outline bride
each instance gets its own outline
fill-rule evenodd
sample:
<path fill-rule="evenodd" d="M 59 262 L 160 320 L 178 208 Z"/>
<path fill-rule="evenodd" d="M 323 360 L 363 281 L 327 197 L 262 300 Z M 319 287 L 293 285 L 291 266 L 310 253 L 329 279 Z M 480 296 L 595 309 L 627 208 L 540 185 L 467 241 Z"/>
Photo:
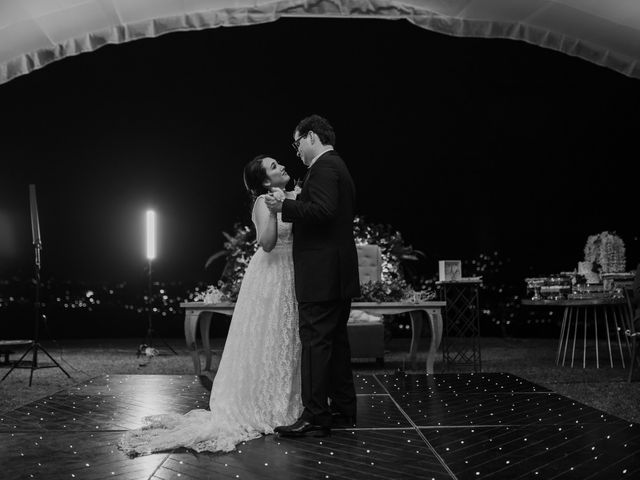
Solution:
<path fill-rule="evenodd" d="M 244 167 L 244 185 L 254 199 L 252 219 L 256 229 L 258 249 L 248 265 L 239 293 L 219 366 L 213 382 L 210 400 L 210 410 L 196 409 L 184 414 L 165 414 L 147 417 L 142 428 L 125 433 L 117 446 L 131 457 L 185 446 L 199 452 L 232 451 L 238 443 L 273 433 L 274 427 L 293 423 L 302 412 L 300 373 L 300 358 L 301 348 L 298 331 L 298 314 L 294 288 L 292 249 L 292 224 L 281 222 L 281 214 L 273 215 L 266 206 L 264 196 L 270 191 L 284 190 L 290 178 L 284 167 L 271 157 L 259 155 Z M 295 192 L 279 192 L 289 198 L 295 198 Z"/>

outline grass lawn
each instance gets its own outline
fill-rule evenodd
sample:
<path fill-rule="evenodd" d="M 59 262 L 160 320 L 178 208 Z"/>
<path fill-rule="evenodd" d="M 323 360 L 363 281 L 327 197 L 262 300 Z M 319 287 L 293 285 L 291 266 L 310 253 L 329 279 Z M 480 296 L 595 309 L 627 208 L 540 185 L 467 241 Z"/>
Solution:
<path fill-rule="evenodd" d="M 516 375 L 578 401 L 629 421 L 640 424 L 640 366 L 634 370 L 634 380 L 630 385 L 626 381 L 628 370 L 621 368 L 619 355 L 614 357 L 614 368 L 610 368 L 606 343 L 600 344 L 600 369 L 595 368 L 595 359 L 588 353 L 586 370 L 582 368 L 582 349 L 579 355 L 576 346 L 576 366 L 559 367 L 555 365 L 557 339 L 521 338 L 481 338 L 482 372 L 506 372 Z M 44 347 L 74 379 L 68 379 L 58 367 L 34 370 L 33 385 L 28 387 L 30 369 L 16 369 L 0 385 L 0 414 L 94 377 L 105 374 L 193 374 L 192 360 L 184 344 L 184 337 L 166 340 L 179 354 L 174 356 L 167 348 L 159 348 L 162 354 L 158 356 L 137 358 L 136 353 L 140 339 L 103 339 L 61 340 L 57 342 L 43 342 Z M 385 356 L 385 366 L 381 368 L 372 363 L 357 360 L 353 362 L 354 371 L 365 373 L 393 373 L 404 366 L 403 358 L 409 347 L 409 338 L 399 338 L 391 341 Z M 224 338 L 213 338 L 212 345 L 215 367 L 223 348 Z M 442 372 L 441 354 L 435 364 L 435 373 Z M 50 360 L 40 351 L 39 363 L 46 363 Z M 0 370 L 0 376 L 4 376 L 8 368 L 4 365 Z M 17 360 L 22 352 L 11 355 L 11 360 Z M 424 338 L 421 347 L 426 348 L 427 342 Z M 420 352 L 418 357 L 424 359 L 424 352 Z M 460 372 L 470 371 L 462 368 Z M 407 371 L 411 372 L 407 363 Z"/>

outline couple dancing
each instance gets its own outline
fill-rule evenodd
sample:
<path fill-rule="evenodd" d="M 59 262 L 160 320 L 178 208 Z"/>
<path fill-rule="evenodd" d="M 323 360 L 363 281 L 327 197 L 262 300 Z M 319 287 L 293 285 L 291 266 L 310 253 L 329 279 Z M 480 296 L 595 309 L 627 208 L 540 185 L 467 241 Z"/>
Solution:
<path fill-rule="evenodd" d="M 300 194 L 284 191 L 290 179 L 284 167 L 271 157 L 259 155 L 244 167 L 245 186 L 254 199 L 252 215 L 259 247 L 248 266 L 241 286 L 222 356 L 212 387 L 209 410 L 199 409 L 190 411 L 186 415 L 168 414 L 147 417 L 145 427 L 125 433 L 118 446 L 131 456 L 182 447 L 203 451 L 232 451 L 238 443 L 276 432 L 281 436 L 329 436 L 332 427 L 350 427 L 355 425 L 357 405 L 352 373 L 347 327 L 352 298 L 360 295 L 356 248 L 353 236 L 355 188 L 347 167 L 333 148 L 336 136 L 328 120 L 316 115 L 302 119 L 295 129 L 293 147 L 308 169 Z"/>

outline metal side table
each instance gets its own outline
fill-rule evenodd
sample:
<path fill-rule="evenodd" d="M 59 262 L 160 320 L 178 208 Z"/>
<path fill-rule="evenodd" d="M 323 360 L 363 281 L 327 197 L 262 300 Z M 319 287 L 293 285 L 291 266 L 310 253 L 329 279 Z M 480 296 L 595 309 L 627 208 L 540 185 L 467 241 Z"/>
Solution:
<path fill-rule="evenodd" d="M 480 320 L 479 293 L 482 283 L 480 279 L 472 281 L 448 281 L 436 282 L 439 291 L 440 299 L 446 302 L 444 325 L 444 333 L 442 341 L 443 361 L 443 371 L 449 370 L 453 367 L 473 367 L 473 371 L 481 371 Z"/>

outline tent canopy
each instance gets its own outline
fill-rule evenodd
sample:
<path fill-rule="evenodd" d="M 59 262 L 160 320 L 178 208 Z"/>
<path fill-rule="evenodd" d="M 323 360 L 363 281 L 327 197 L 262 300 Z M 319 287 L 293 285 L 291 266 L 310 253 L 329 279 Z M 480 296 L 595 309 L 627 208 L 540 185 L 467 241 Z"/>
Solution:
<path fill-rule="evenodd" d="M 241 26 L 270 22 L 286 16 L 405 19 L 422 28 L 453 36 L 515 39 L 563 52 L 609 68 L 628 76 L 640 78 L 640 0 L 328 0 L 309 1 L 295 0 L 0 0 L 0 84 L 57 60 L 83 52 L 89 52 L 107 44 L 116 44 L 177 31 L 197 30 L 222 26 Z"/>

